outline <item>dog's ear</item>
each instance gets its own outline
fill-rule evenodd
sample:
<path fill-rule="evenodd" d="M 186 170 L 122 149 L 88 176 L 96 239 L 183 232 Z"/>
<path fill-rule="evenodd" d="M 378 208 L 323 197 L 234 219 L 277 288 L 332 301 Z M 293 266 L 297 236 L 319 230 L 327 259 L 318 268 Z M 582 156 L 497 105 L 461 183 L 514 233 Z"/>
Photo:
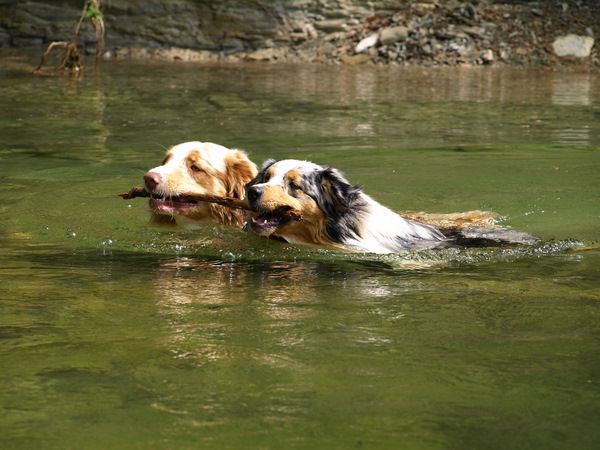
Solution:
<path fill-rule="evenodd" d="M 226 165 L 225 184 L 228 196 L 235 198 L 243 198 L 245 194 L 245 185 L 249 182 L 256 176 L 257 172 L 256 164 L 252 163 L 244 152 L 236 150 L 233 154 L 227 157 L 225 161 Z"/>
<path fill-rule="evenodd" d="M 318 204 L 330 217 L 342 215 L 347 211 L 352 208 L 360 197 L 360 188 L 352 185 L 346 179 L 341 172 L 335 169 L 326 167 L 316 173 L 315 180 L 315 184 L 320 189 L 316 199 Z"/>
<path fill-rule="evenodd" d="M 265 176 L 267 169 L 273 165 L 276 161 L 275 159 L 268 159 L 262 164 L 261 168 L 256 176 L 251 180 L 248 182 L 247 187 L 266 182 L 265 181 Z"/>
<path fill-rule="evenodd" d="M 266 159 L 268 160 L 264 161 L 260 169 L 260 173 L 264 172 L 266 170 L 276 162 L 276 160 L 274 159 Z"/>

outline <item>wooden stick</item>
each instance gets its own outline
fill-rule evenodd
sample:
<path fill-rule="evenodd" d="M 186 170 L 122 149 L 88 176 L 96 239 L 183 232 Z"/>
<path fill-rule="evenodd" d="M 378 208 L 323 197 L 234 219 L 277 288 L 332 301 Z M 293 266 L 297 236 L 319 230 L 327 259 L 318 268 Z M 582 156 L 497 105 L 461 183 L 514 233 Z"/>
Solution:
<path fill-rule="evenodd" d="M 124 199 L 132 199 L 138 197 L 151 197 L 151 194 L 141 187 L 133 187 L 127 192 L 118 194 L 118 196 Z"/>
<path fill-rule="evenodd" d="M 253 211 L 245 200 L 228 197 L 220 197 L 208 194 L 185 193 L 176 196 L 179 197 L 183 197 L 190 201 L 215 203 L 229 208 Z M 142 187 L 134 187 L 127 192 L 118 194 L 122 199 L 131 199 L 139 197 L 151 197 L 151 194 Z M 288 215 L 297 220 L 302 220 L 302 216 L 300 212 L 290 209 L 280 212 L 284 215 Z"/>
<path fill-rule="evenodd" d="M 231 208 L 238 209 L 251 210 L 250 206 L 243 200 L 229 197 L 219 197 L 207 194 L 187 193 L 177 195 L 177 197 L 183 197 L 187 200 L 198 202 L 202 201 L 206 202 L 219 204 Z M 131 199 L 139 197 L 151 197 L 151 193 L 147 192 L 143 187 L 134 187 L 127 192 L 118 194 L 122 199 Z"/>

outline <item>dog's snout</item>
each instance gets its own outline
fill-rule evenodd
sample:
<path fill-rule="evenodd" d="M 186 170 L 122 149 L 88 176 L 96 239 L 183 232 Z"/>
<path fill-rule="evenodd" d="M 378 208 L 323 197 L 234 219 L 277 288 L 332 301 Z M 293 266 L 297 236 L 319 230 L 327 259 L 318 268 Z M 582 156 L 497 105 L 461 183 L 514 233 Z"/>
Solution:
<path fill-rule="evenodd" d="M 151 192 L 161 183 L 162 179 L 160 174 L 156 172 L 148 171 L 144 176 L 144 182 L 147 190 Z"/>
<path fill-rule="evenodd" d="M 251 204 L 257 202 L 260 198 L 262 194 L 262 190 L 260 187 L 256 186 L 249 186 L 247 190 L 247 195 L 248 199 Z"/>

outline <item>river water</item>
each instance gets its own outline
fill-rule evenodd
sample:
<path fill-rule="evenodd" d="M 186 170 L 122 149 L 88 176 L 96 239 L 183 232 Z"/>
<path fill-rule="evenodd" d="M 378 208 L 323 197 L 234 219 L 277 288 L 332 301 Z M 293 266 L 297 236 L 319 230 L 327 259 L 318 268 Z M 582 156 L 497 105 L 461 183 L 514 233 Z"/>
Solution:
<path fill-rule="evenodd" d="M 600 442 L 600 201 L 600 78 L 585 74 L 482 69 L 421 69 L 250 64 L 221 66 L 114 62 L 79 79 L 30 76 L 31 61 L 8 55 L 0 60 L 0 357 L 0 447 L 14 449 L 199 448 L 592 449 Z M 447 212 L 486 209 L 500 213 L 503 223 L 541 237 L 540 245 L 507 249 L 446 250 L 402 255 L 353 255 L 281 244 L 213 225 L 192 231 L 149 224 L 145 199 L 123 201 L 114 195 L 140 183 L 145 170 L 158 164 L 167 146 L 190 140 L 210 141 L 246 150 L 258 164 L 267 158 L 299 158 L 337 167 L 372 196 L 393 209 Z"/>

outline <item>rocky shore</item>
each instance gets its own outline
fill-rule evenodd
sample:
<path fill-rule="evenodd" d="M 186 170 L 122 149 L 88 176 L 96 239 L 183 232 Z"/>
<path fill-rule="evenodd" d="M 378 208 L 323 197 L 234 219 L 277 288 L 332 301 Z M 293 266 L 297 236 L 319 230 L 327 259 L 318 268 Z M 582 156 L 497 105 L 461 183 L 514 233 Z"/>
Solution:
<path fill-rule="evenodd" d="M 543 66 L 574 65 L 598 69 L 600 53 L 594 46 L 594 34 L 600 32 L 600 3 L 595 6 L 570 7 L 566 4 L 544 2 L 522 5 L 506 4 L 449 2 L 445 4 L 411 4 L 393 13 L 369 16 L 359 25 L 348 30 L 330 34 L 306 45 L 315 48 L 322 60 L 329 59 L 353 64 L 365 62 L 436 65 L 517 65 L 524 66 L 539 65 Z"/>
<path fill-rule="evenodd" d="M 130 1 L 112 0 L 106 3 L 104 13 L 107 31 L 107 50 L 104 58 L 154 58 L 191 61 L 257 61 L 312 62 L 342 64 L 388 64 L 436 66 L 471 65 L 566 67 L 594 71 L 600 70 L 600 46 L 595 37 L 600 35 L 600 2 L 591 0 L 539 1 L 454 1 L 424 2 L 325 0 L 226 0 L 222 1 L 160 0 Z M 68 38 L 80 13 L 81 1 L 72 0 L 60 5 L 50 1 L 0 0 L 0 47 L 43 46 L 52 41 Z M 94 37 L 92 30 L 86 30 L 81 46 L 90 51 L 94 48 Z"/>

